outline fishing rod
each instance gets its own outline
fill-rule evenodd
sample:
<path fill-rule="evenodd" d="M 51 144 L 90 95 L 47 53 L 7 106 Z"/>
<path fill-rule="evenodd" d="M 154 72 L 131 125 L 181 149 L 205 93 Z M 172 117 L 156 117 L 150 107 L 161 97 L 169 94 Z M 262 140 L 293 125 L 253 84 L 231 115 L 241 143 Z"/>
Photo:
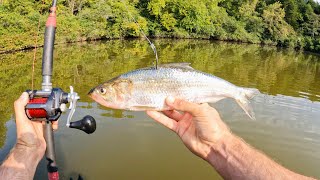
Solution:
<path fill-rule="evenodd" d="M 33 121 L 45 121 L 44 135 L 46 143 L 46 151 L 45 156 L 48 162 L 47 166 L 48 176 L 48 180 L 59 180 L 59 175 L 56 160 L 54 139 L 52 126 L 52 122 L 57 121 L 63 112 L 67 110 L 66 104 L 70 103 L 69 107 L 70 111 L 67 118 L 67 127 L 81 130 L 89 134 L 93 133 L 96 129 L 96 123 L 94 117 L 87 115 L 78 121 L 70 122 L 75 111 L 77 102 L 80 98 L 76 92 L 75 93 L 72 86 L 70 86 L 70 93 L 64 92 L 60 87 L 53 88 L 51 80 L 52 79 L 53 63 L 53 56 L 56 26 L 56 10 L 57 0 L 53 0 L 52 5 L 49 12 L 49 16 L 46 22 L 46 25 L 44 37 L 44 45 L 42 59 L 42 90 L 27 90 L 30 100 L 25 109 L 27 117 Z"/>

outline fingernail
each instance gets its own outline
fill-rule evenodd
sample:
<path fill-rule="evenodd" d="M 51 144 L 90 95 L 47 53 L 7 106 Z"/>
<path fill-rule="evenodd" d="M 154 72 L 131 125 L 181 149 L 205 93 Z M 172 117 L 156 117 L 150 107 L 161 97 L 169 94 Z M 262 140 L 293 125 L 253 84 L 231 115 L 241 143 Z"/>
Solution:
<path fill-rule="evenodd" d="M 153 112 L 154 117 L 156 118 L 160 118 L 160 114 L 157 112 Z"/>
<path fill-rule="evenodd" d="M 20 99 L 24 99 L 25 98 L 25 94 L 23 92 L 19 98 Z"/>
<path fill-rule="evenodd" d="M 170 96 L 168 97 L 167 98 L 167 103 L 172 104 L 174 103 L 175 99 L 174 97 Z"/>
<path fill-rule="evenodd" d="M 20 97 L 22 100 L 26 100 L 28 98 L 28 94 L 25 92 L 23 93 L 22 94 Z"/>
<path fill-rule="evenodd" d="M 154 111 L 147 111 L 148 115 L 153 116 L 155 118 L 159 118 L 160 116 L 161 115 Z"/>

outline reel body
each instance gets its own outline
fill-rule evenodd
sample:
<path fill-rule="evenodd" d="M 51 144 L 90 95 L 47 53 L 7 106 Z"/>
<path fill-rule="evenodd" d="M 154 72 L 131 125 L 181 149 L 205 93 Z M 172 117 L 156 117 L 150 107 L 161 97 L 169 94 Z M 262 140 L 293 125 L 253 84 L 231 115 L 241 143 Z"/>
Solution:
<path fill-rule="evenodd" d="M 62 113 L 65 109 L 66 103 L 68 103 L 69 102 L 68 93 L 67 93 L 63 91 L 59 88 L 53 88 L 52 91 L 26 90 L 29 95 L 30 100 L 26 107 L 26 113 L 27 117 L 31 120 L 36 120 L 38 121 L 40 120 L 47 121 L 45 120 L 54 121 L 58 120 Z"/>

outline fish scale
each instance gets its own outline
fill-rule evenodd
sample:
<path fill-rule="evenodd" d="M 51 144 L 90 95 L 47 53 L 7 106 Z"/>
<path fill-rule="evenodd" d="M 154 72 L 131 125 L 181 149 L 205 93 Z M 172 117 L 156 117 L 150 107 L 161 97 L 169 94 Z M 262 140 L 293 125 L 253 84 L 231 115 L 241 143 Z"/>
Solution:
<path fill-rule="evenodd" d="M 203 74 L 190 71 L 183 72 L 179 69 L 173 69 L 173 70 L 166 68 L 161 68 L 161 67 L 157 70 L 156 74 L 153 69 L 135 72 L 130 75 L 120 76 L 120 78 L 129 78 L 135 82 L 134 85 L 136 91 L 135 97 L 140 96 L 140 94 L 144 95 L 145 94 L 150 93 L 154 96 L 147 95 L 148 97 L 153 98 L 164 95 L 165 96 L 173 95 L 183 97 L 189 100 L 193 99 L 190 97 L 195 97 L 204 96 L 202 97 L 210 96 L 214 87 L 210 87 L 208 83 L 214 80 L 214 78 L 209 76 L 209 78 Z M 195 93 L 200 95 L 196 96 L 191 96 Z M 172 77 L 178 77 L 178 76 L 182 78 L 177 78 L 173 79 Z M 142 89 L 145 93 L 140 93 Z M 200 103 L 201 99 L 196 102 Z M 148 89 L 144 89 L 147 85 Z M 136 102 L 137 104 L 142 103 L 140 102 Z M 190 78 L 187 77 L 194 77 Z"/>

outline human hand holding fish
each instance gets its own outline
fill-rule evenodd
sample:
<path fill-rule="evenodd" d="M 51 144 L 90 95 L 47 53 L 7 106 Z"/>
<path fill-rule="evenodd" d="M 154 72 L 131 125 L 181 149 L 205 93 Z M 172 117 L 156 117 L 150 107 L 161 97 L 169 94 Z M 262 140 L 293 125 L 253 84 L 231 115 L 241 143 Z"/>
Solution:
<path fill-rule="evenodd" d="M 227 139 L 231 134 L 229 129 L 226 125 L 221 119 L 217 111 L 206 103 L 202 104 L 198 104 L 185 101 L 181 99 L 176 99 L 173 97 L 168 97 L 166 100 L 166 104 L 174 110 L 163 111 L 163 114 L 157 111 L 147 111 L 147 114 L 152 118 L 162 124 L 176 133 L 181 139 L 188 149 L 201 158 L 206 159 L 209 155 L 211 148 L 219 147 L 222 140 Z"/>
<path fill-rule="evenodd" d="M 148 115 L 155 120 L 173 131 L 178 135 L 189 150 L 206 161 L 225 179 L 314 179 L 296 173 L 285 168 L 272 160 L 262 153 L 256 150 L 231 132 L 227 126 L 221 119 L 217 111 L 206 103 L 202 104 L 198 104 L 185 101 L 181 99 L 176 99 L 172 97 L 168 97 L 166 100 L 167 105 L 174 110 L 163 111 L 163 114 L 157 111 L 147 111 Z"/>

